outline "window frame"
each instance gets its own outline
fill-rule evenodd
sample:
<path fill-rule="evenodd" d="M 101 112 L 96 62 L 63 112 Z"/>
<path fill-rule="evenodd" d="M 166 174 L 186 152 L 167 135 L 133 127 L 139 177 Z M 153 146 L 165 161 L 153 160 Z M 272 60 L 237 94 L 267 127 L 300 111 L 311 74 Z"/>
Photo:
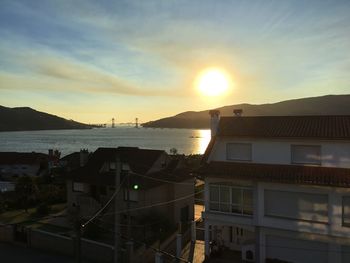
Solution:
<path fill-rule="evenodd" d="M 254 195 L 252 187 L 247 187 L 235 185 L 210 184 L 209 187 L 209 211 L 211 212 L 215 212 L 227 214 L 228 214 L 251 217 L 253 216 L 254 206 L 254 199 L 253 195 Z M 247 206 L 245 205 L 244 192 L 244 191 L 248 191 L 247 190 L 251 192 L 252 196 L 251 197 L 252 202 L 251 206 L 249 206 L 251 213 L 245 213 L 246 210 L 247 212 Z M 219 191 L 219 201 L 211 201 L 211 195 L 210 197 L 211 187 L 218 187 Z M 229 202 L 221 202 L 221 189 L 224 188 L 229 188 Z M 234 203 L 232 197 L 233 189 L 237 190 L 237 188 L 240 192 L 240 203 Z M 229 211 L 223 211 L 221 208 L 222 205 L 228 205 L 229 207 Z M 218 209 L 212 209 L 212 204 L 216 204 L 218 207 Z M 233 210 L 233 206 L 237 207 L 236 211 Z"/>
<path fill-rule="evenodd" d="M 226 144 L 226 160 L 233 161 L 251 162 L 252 162 L 253 148 L 252 143 L 246 142 L 229 142 L 227 143 Z M 249 146 L 249 159 L 235 158 L 229 158 L 229 145 L 244 145 Z"/>
<path fill-rule="evenodd" d="M 321 145 L 317 145 L 299 144 L 291 144 L 290 147 L 291 160 L 291 164 L 302 165 L 308 165 L 321 166 L 322 164 L 322 147 Z M 319 159 L 317 163 L 315 162 L 309 163 L 311 162 L 297 162 L 294 160 L 295 156 L 294 150 L 292 150 L 298 147 L 317 147 L 319 151 L 318 153 L 319 155 Z"/>
<path fill-rule="evenodd" d="M 76 182 L 72 181 L 72 191 L 75 192 L 84 193 L 84 188 L 85 188 L 83 183 L 79 182 Z M 81 190 L 75 190 L 77 189 L 73 186 L 76 184 L 79 184 L 83 186 L 83 190 L 79 191 Z"/>

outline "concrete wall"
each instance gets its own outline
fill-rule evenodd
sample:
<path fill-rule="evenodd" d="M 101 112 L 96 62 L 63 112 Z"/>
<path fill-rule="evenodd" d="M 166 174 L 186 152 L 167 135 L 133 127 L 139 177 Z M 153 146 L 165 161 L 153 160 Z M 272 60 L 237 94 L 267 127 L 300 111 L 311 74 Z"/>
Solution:
<path fill-rule="evenodd" d="M 266 257 L 272 259 L 276 258 L 282 260 L 301 263 L 307 263 L 312 262 L 325 263 L 329 262 L 328 259 L 328 244 L 323 242 L 303 240 L 299 239 L 295 239 L 283 237 L 268 235 L 266 238 L 265 250 L 266 252 Z"/>
<path fill-rule="evenodd" d="M 267 140 L 259 139 L 243 139 L 226 137 L 224 138 L 217 138 L 216 142 L 210 155 L 208 161 L 231 161 L 226 159 L 226 143 L 252 143 L 252 162 L 255 163 L 280 164 L 291 164 L 291 145 L 321 145 L 321 165 L 328 167 L 337 167 L 350 168 L 350 141 L 344 141 L 336 142 L 338 141 L 294 140 L 283 140 L 271 139 Z"/>
<path fill-rule="evenodd" d="M 65 255 L 74 255 L 74 244 L 72 239 L 71 238 L 55 234 L 44 231 L 36 230 L 31 230 L 29 235 L 28 242 L 30 246 L 31 247 L 44 250 L 46 251 L 50 251 Z"/>
<path fill-rule="evenodd" d="M 37 230 L 33 230 L 29 232 L 28 243 L 30 247 L 40 249 L 47 251 L 51 251 L 56 253 L 65 255 L 70 256 L 74 256 L 75 252 L 75 242 L 71 237 L 67 237 L 60 235 L 55 234 L 44 231 Z M 113 246 L 90 240 L 82 239 L 81 242 L 81 253 L 82 257 L 89 260 L 93 262 L 113 262 L 114 248 Z"/>
<path fill-rule="evenodd" d="M 194 220 L 194 180 L 192 177 L 192 179 L 184 181 L 182 182 L 186 184 L 180 184 L 174 185 L 174 199 L 178 199 L 183 197 L 185 196 L 192 195 L 191 197 L 184 199 L 178 201 L 174 203 L 174 218 L 175 222 L 180 222 L 181 220 L 181 208 L 188 206 L 189 210 L 189 220 Z"/>
<path fill-rule="evenodd" d="M 38 164 L 28 165 L 30 164 L 18 164 L 14 165 L 0 165 L 0 170 L 2 174 L 7 175 L 14 175 L 21 176 L 25 175 L 32 176 L 36 176 L 38 171 L 40 167 L 40 165 Z"/>

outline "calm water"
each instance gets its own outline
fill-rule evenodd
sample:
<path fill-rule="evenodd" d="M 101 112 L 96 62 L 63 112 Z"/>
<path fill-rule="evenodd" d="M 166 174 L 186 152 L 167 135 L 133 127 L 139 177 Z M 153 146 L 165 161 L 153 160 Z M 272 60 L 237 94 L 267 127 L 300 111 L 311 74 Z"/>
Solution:
<path fill-rule="evenodd" d="M 210 130 L 173 129 L 160 129 L 142 128 L 138 129 L 131 127 L 116 127 L 115 129 L 107 128 L 84 130 L 62 130 L 40 131 L 6 132 L 0 132 L 0 151 L 8 151 L 29 152 L 33 151 L 47 153 L 49 149 L 57 149 L 62 152 L 62 156 L 86 148 L 90 151 L 94 151 L 99 147 L 107 147 L 130 146 L 153 149 L 162 149 L 168 152 L 172 148 L 176 148 L 178 153 L 191 154 L 203 153 L 209 142 L 210 138 Z"/>

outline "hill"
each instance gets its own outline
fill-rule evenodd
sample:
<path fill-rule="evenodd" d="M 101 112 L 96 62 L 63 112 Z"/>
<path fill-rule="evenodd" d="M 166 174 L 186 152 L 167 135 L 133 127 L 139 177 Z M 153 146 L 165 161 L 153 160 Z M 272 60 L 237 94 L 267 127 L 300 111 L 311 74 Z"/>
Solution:
<path fill-rule="evenodd" d="M 227 106 L 219 108 L 221 116 L 229 116 L 233 115 L 233 109 L 243 109 L 243 116 L 280 116 L 303 115 L 350 115 L 350 95 L 326 95 L 328 96 L 315 97 L 289 100 L 276 103 L 255 105 L 253 104 L 239 104 Z M 148 122 L 143 124 L 142 127 L 163 128 L 185 128 L 206 129 L 210 127 L 209 118 L 209 110 L 195 112 L 193 111 L 184 112 L 171 117 L 164 118 L 157 120 Z"/>
<path fill-rule="evenodd" d="M 15 131 L 38 130 L 45 130 L 68 129 L 87 129 L 92 128 L 92 126 L 85 124 L 62 118 L 57 116 L 42 112 L 40 112 L 28 107 L 21 107 L 11 108 L 0 106 L 0 131 Z"/>

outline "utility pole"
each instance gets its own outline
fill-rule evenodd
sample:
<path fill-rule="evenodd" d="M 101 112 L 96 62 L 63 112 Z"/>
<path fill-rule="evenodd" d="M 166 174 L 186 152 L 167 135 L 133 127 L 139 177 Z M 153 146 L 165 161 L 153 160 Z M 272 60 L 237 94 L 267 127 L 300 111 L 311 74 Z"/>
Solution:
<path fill-rule="evenodd" d="M 132 260 L 133 249 L 133 245 L 131 233 L 131 225 L 130 206 L 130 174 L 128 170 L 126 174 L 127 178 L 127 239 L 128 239 L 126 243 L 127 253 L 127 262 L 130 263 Z"/>
<path fill-rule="evenodd" d="M 126 175 L 127 177 L 127 237 L 130 241 L 131 237 L 131 224 L 130 207 L 130 176 L 128 171 Z"/>
<path fill-rule="evenodd" d="M 121 257 L 120 259 L 119 255 L 120 238 L 119 237 L 120 231 L 119 227 L 120 215 L 117 213 L 119 209 L 119 205 L 118 198 L 119 197 L 115 196 L 114 201 L 114 208 L 115 216 L 114 220 L 115 226 L 114 232 L 115 230 L 115 235 L 114 254 L 114 263 L 118 263 L 121 262 Z M 120 185 L 120 178 L 122 166 L 119 156 L 116 156 L 116 165 L 115 184 L 115 189 L 118 189 Z"/>
<path fill-rule="evenodd" d="M 80 204 L 78 204 L 75 206 L 74 213 L 74 224 L 75 236 L 74 240 L 75 246 L 75 255 L 76 263 L 81 263 L 81 231 L 82 229 L 80 217 Z"/>

